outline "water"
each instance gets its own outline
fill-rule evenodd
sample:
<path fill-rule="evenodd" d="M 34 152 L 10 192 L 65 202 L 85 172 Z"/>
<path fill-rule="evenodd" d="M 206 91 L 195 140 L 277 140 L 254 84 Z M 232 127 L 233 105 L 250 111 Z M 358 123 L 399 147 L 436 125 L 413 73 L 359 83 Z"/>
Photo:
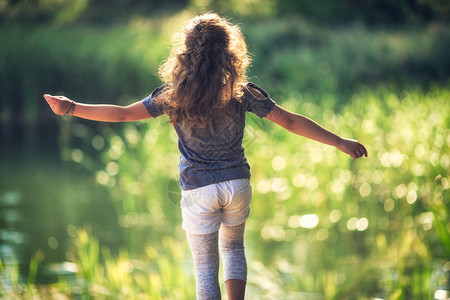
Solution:
<path fill-rule="evenodd" d="M 117 222 L 117 216 L 105 190 L 95 184 L 92 175 L 73 163 L 62 161 L 59 146 L 58 123 L 46 122 L 31 126 L 25 122 L 17 122 L 13 124 L 2 124 L 0 140 L 0 259 L 4 265 L 18 266 L 20 282 L 26 281 L 29 273 L 30 261 L 37 253 L 41 253 L 42 259 L 36 281 L 41 282 L 50 282 L 56 280 L 58 275 L 74 273 L 73 267 L 68 266 L 67 252 L 71 246 L 70 228 L 93 223 L 93 232 L 99 236 L 103 244 L 117 248 L 122 242 Z M 8 278 L 10 282 L 15 280 Z"/>

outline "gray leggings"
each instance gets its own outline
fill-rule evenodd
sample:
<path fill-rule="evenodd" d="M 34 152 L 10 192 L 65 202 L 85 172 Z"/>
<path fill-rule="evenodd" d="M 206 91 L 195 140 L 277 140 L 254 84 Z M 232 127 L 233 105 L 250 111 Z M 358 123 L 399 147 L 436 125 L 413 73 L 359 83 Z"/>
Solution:
<path fill-rule="evenodd" d="M 238 279 L 246 281 L 247 277 L 247 267 L 244 249 L 244 238 L 245 222 L 240 225 L 234 226 L 227 226 L 222 224 L 220 230 L 209 234 L 191 234 L 187 232 L 187 237 L 193 258 L 196 278 L 196 287 L 197 299 L 206 299 L 210 300 L 221 299 L 220 287 L 218 279 L 219 265 L 219 261 L 218 240 L 220 231 L 220 249 L 223 265 L 224 281 L 231 279 Z"/>

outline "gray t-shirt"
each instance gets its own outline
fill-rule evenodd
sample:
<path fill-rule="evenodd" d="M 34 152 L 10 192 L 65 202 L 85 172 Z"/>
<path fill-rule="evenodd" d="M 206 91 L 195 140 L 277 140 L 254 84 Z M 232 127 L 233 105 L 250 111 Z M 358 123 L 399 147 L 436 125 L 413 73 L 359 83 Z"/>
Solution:
<path fill-rule="evenodd" d="M 250 178 L 250 167 L 245 156 L 242 144 L 245 124 L 245 114 L 248 110 L 261 118 L 265 117 L 274 107 L 275 103 L 264 90 L 252 83 L 247 83 L 241 103 L 233 98 L 230 103 L 235 111 L 232 115 L 225 113 L 207 121 L 205 128 L 192 127 L 183 123 L 174 125 L 178 138 L 178 147 L 181 154 L 179 163 L 180 183 L 181 189 L 188 190 L 197 188 L 212 184 L 235 179 Z M 151 116 L 155 118 L 163 114 L 162 106 L 155 101 L 156 96 L 162 91 L 164 86 L 156 88 L 147 98 L 142 100 Z M 258 98 L 249 91 L 247 87 L 251 87 L 261 92 L 264 98 Z"/>

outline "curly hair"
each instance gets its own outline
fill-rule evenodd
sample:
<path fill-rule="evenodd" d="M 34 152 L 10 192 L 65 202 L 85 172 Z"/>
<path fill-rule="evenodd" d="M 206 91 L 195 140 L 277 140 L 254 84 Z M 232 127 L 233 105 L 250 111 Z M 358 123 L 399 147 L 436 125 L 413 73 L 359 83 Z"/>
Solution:
<path fill-rule="evenodd" d="M 239 27 L 213 13 L 206 13 L 190 20 L 181 33 L 177 35 L 170 55 L 160 68 L 160 77 L 167 85 L 163 102 L 164 111 L 169 117 L 170 124 L 179 124 L 185 121 L 194 126 L 203 127 L 207 120 L 216 116 L 225 109 L 232 98 L 239 100 L 243 94 L 243 85 L 246 80 L 246 70 L 250 63 L 250 59 L 247 50 L 247 46 Z"/>

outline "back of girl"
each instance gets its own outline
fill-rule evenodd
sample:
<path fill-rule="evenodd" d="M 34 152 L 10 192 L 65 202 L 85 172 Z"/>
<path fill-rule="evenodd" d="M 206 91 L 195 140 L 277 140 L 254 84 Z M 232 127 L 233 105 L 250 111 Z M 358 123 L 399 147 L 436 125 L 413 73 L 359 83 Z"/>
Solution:
<path fill-rule="evenodd" d="M 218 280 L 219 259 L 218 250 L 218 230 L 222 228 L 220 237 L 225 281 L 230 299 L 243 299 L 247 272 L 243 241 L 245 222 L 249 215 L 251 197 L 250 168 L 247 162 L 242 145 L 244 132 L 246 111 L 250 111 L 261 117 L 266 116 L 276 104 L 255 84 L 246 83 L 246 70 L 250 61 L 244 39 L 238 27 L 214 14 L 205 14 L 197 17 L 190 21 L 180 36 L 182 43 L 173 48 L 171 55 L 159 71 L 166 84 L 158 88 L 143 102 L 153 118 L 166 113 L 178 134 L 178 146 L 181 154 L 179 167 L 182 196 L 181 202 L 183 221 L 182 227 L 186 231 L 196 270 L 197 299 L 220 299 L 220 290 Z"/>
<path fill-rule="evenodd" d="M 160 76 L 165 83 L 156 89 L 146 98 L 126 106 L 85 104 L 60 96 L 43 95 L 52 109 L 58 115 L 66 114 L 93 120 L 109 122 L 133 121 L 167 115 L 178 135 L 178 147 L 180 151 L 179 171 L 182 194 L 181 204 L 182 226 L 186 233 L 194 262 L 197 299 L 221 299 L 221 294 L 218 279 L 220 250 L 228 299 L 244 299 L 247 276 L 247 267 L 244 246 L 245 222 L 249 216 L 252 194 L 250 182 L 251 173 L 242 144 L 244 132 L 246 111 L 273 122 L 294 133 L 335 147 L 354 158 L 368 155 L 365 147 L 357 141 L 343 138 L 324 128 L 305 116 L 288 111 L 276 104 L 263 89 L 252 83 L 247 83 L 246 72 L 250 62 L 245 41 L 239 28 L 215 14 L 209 13 L 192 18 L 180 33 L 169 57 L 160 67 Z"/>
<path fill-rule="evenodd" d="M 275 105 L 267 96 L 258 102 L 248 89 L 260 89 L 252 84 L 246 84 L 246 70 L 250 61 L 248 56 L 245 42 L 239 28 L 214 14 L 205 14 L 192 19 L 179 37 L 182 42 L 172 50 L 171 56 L 161 68 L 160 73 L 166 84 L 156 90 L 144 102 L 151 116 L 156 117 L 162 114 L 167 114 L 179 137 L 179 149 L 181 153 L 180 172 L 180 182 L 183 190 L 188 190 L 223 181 L 250 177 L 249 169 L 242 146 L 242 141 L 245 124 L 245 112 L 250 110 L 264 117 Z"/>

